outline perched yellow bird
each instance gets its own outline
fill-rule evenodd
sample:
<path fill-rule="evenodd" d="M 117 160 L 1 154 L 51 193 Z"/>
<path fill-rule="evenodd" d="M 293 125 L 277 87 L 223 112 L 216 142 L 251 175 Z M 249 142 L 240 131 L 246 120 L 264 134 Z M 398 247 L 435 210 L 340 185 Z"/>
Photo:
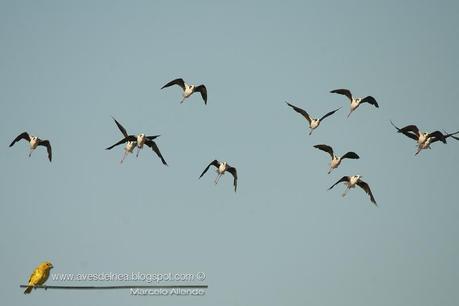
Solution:
<path fill-rule="evenodd" d="M 24 294 L 29 294 L 35 286 L 39 285 L 43 285 L 46 281 L 48 279 L 50 270 L 54 267 L 53 266 L 51 262 L 44 262 L 37 266 L 31 275 L 29 279 L 28 286 L 24 292 Z"/>

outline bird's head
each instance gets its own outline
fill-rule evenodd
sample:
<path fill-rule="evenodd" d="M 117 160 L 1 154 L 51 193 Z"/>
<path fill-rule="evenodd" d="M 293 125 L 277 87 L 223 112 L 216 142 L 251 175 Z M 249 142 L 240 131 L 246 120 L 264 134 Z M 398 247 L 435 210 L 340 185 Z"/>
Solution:
<path fill-rule="evenodd" d="M 47 261 L 45 262 L 43 262 L 40 266 L 47 270 L 49 270 L 53 268 L 53 266 L 51 262 Z"/>
<path fill-rule="evenodd" d="M 139 139 L 141 139 L 145 138 L 145 134 L 144 133 L 140 133 L 138 136 Z"/>
<path fill-rule="evenodd" d="M 36 136 L 30 136 L 30 139 L 33 141 L 35 141 L 39 138 Z"/>
<path fill-rule="evenodd" d="M 360 175 L 355 175 L 355 178 L 358 180 L 362 178 L 364 176 Z"/>

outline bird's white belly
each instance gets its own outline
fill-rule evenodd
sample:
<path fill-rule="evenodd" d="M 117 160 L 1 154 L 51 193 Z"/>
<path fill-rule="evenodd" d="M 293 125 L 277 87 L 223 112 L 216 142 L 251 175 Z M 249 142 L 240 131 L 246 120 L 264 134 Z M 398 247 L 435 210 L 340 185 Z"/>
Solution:
<path fill-rule="evenodd" d="M 127 147 L 125 148 L 127 152 L 132 153 L 136 145 L 136 143 L 129 143 L 125 146 Z"/>
<path fill-rule="evenodd" d="M 359 105 L 360 104 L 357 100 L 353 100 L 351 103 L 351 110 L 355 110 Z"/>
<path fill-rule="evenodd" d="M 341 160 L 339 159 L 332 159 L 330 163 L 330 167 L 333 169 L 337 168 L 340 164 Z"/>
<path fill-rule="evenodd" d="M 36 149 L 38 145 L 38 140 L 32 139 L 30 142 L 30 146 L 32 150 Z"/>
<path fill-rule="evenodd" d="M 184 92 L 183 95 L 185 98 L 188 98 L 193 92 L 191 88 L 192 87 L 187 87 Z"/>
<path fill-rule="evenodd" d="M 311 129 L 314 129 L 318 127 L 320 123 L 320 121 L 318 120 L 312 120 L 310 126 Z"/>

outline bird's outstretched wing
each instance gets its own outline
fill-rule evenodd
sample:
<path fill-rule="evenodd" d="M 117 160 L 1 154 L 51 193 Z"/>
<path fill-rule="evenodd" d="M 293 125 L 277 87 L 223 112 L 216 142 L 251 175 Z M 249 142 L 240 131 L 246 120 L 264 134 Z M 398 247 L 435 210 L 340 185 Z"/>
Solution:
<path fill-rule="evenodd" d="M 51 163 L 52 159 L 52 151 L 50 143 L 48 140 L 39 140 L 38 146 L 43 146 L 47 148 L 48 158 Z"/>
<path fill-rule="evenodd" d="M 341 182 L 347 182 L 349 181 L 349 177 L 347 176 L 343 176 L 342 178 L 335 183 L 330 187 L 327 189 L 329 190 L 333 188 L 335 186 Z"/>
<path fill-rule="evenodd" d="M 408 137 L 416 141 L 418 140 L 419 136 L 419 131 L 415 125 L 411 125 L 407 126 L 402 129 L 398 128 L 392 121 L 389 122 L 396 128 L 398 132 L 403 134 Z M 417 132 L 414 132 L 415 131 Z M 413 134 L 414 133 L 416 134 Z"/>
<path fill-rule="evenodd" d="M 317 144 L 319 145 L 314 145 L 314 147 L 328 153 L 333 159 L 334 155 L 332 147 L 329 146 L 324 144 Z"/>
<path fill-rule="evenodd" d="M 17 142 L 23 139 L 24 139 L 30 142 L 30 137 L 28 133 L 27 132 L 23 132 L 14 139 L 9 146 L 10 147 L 11 147 Z"/>
<path fill-rule="evenodd" d="M 149 139 L 150 140 L 156 139 L 157 138 L 161 136 L 162 135 L 155 135 L 153 136 L 146 136 L 145 138 Z"/>
<path fill-rule="evenodd" d="M 354 152 L 348 152 L 342 156 L 341 159 L 346 159 L 344 158 L 353 159 L 359 159 L 359 156 Z"/>
<path fill-rule="evenodd" d="M 129 136 L 119 141 L 113 145 L 109 147 L 106 148 L 106 150 L 110 150 L 116 146 L 120 145 L 121 144 L 125 143 L 129 141 L 135 141 L 138 139 L 135 136 L 131 135 L 129 135 Z"/>
<path fill-rule="evenodd" d="M 329 112 L 320 118 L 319 121 L 321 121 L 327 117 L 333 114 L 340 109 L 341 109 L 341 107 L 339 108 Z"/>
<path fill-rule="evenodd" d="M 233 178 L 234 178 L 233 182 L 234 188 L 235 193 L 237 189 L 237 178 L 238 180 L 237 172 L 236 168 L 232 167 L 233 166 L 228 166 L 227 171 L 232 174 Z"/>
<path fill-rule="evenodd" d="M 199 177 L 200 178 L 206 173 L 211 165 L 212 165 L 218 168 L 220 166 L 220 162 L 216 161 L 218 160 L 213 160 L 204 170 L 202 173 Z"/>
<path fill-rule="evenodd" d="M 183 79 L 182 78 L 178 78 L 176 79 L 175 79 L 166 84 L 162 87 L 160 88 L 163 89 L 169 87 L 173 85 L 178 85 L 183 89 L 181 90 L 185 90 L 185 83 Z"/>
<path fill-rule="evenodd" d="M 128 137 L 128 134 L 125 128 L 113 117 L 112 117 L 119 129 L 123 135 L 124 137 Z"/>
<path fill-rule="evenodd" d="M 194 88 L 194 91 L 200 92 L 201 95 L 204 101 L 205 105 L 207 104 L 207 90 L 205 85 L 202 84 Z"/>
<path fill-rule="evenodd" d="M 351 102 L 353 98 L 352 95 L 351 91 L 347 89 L 337 89 L 335 90 L 330 91 L 330 93 L 334 93 L 343 95 L 347 97 Z"/>
<path fill-rule="evenodd" d="M 452 133 L 447 133 L 446 131 L 442 131 L 446 134 L 444 134 L 445 139 L 449 137 L 450 137 L 456 140 L 459 140 L 459 137 L 453 136 L 459 133 L 459 131 Z"/>
<path fill-rule="evenodd" d="M 304 117 L 309 123 L 310 125 L 311 121 L 310 117 L 306 111 L 287 102 L 286 102 L 288 106 L 290 106 L 292 108 L 297 112 L 304 116 Z"/>
<path fill-rule="evenodd" d="M 431 138 L 430 143 L 435 143 L 433 142 L 441 141 L 446 144 L 446 135 L 443 135 L 443 133 L 437 130 L 437 131 L 432 132 L 428 134 L 427 138 Z"/>
<path fill-rule="evenodd" d="M 376 107 L 377 108 L 379 108 L 379 106 L 375 98 L 371 96 L 368 96 L 364 98 L 359 102 L 362 103 L 368 103 Z"/>
<path fill-rule="evenodd" d="M 373 195 L 369 186 L 366 182 L 359 180 L 357 183 L 357 185 L 363 189 L 370 197 L 371 202 L 375 204 L 377 207 L 377 204 L 375 200 Z"/>
<path fill-rule="evenodd" d="M 163 157 L 158 147 L 154 141 L 148 139 L 148 140 L 145 141 L 145 145 L 149 146 L 157 155 L 161 160 L 163 164 L 167 166 L 168 165 L 164 158 Z"/>

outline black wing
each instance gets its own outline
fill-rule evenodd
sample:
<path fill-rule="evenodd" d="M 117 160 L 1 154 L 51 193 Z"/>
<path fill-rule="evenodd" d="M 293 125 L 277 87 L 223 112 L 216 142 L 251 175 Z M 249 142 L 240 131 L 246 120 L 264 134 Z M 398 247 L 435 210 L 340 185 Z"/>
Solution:
<path fill-rule="evenodd" d="M 161 136 L 159 135 L 156 135 L 152 136 L 146 136 L 144 137 L 150 140 L 156 139 L 157 138 Z"/>
<path fill-rule="evenodd" d="M 112 117 L 119 129 L 123 135 L 124 137 L 128 137 L 128 134 L 125 128 L 113 117 Z"/>
<path fill-rule="evenodd" d="M 368 103 L 376 107 L 377 108 L 379 108 L 379 106 L 375 98 L 371 96 L 368 96 L 364 98 L 359 102 L 362 103 Z"/>
<path fill-rule="evenodd" d="M 446 138 L 444 134 L 439 131 L 438 130 L 433 132 L 432 132 L 428 134 L 427 138 L 431 138 L 430 143 L 433 143 L 437 141 L 441 141 L 446 144 Z"/>
<path fill-rule="evenodd" d="M 113 145 L 109 147 L 106 148 L 106 150 L 110 150 L 116 146 L 120 145 L 121 144 L 126 143 L 128 141 L 135 141 L 138 139 L 135 136 L 131 135 L 119 141 Z"/>
<path fill-rule="evenodd" d="M 346 159 L 344 158 L 353 159 L 359 159 L 359 156 L 354 152 L 348 152 L 342 156 L 341 159 Z"/>
<path fill-rule="evenodd" d="M 297 112 L 304 116 L 306 120 L 310 123 L 311 123 L 311 121 L 310 117 L 306 111 L 287 102 L 286 101 L 287 105 L 289 105 L 291 107 Z"/>
<path fill-rule="evenodd" d="M 321 121 L 327 117 L 333 114 L 340 109 L 341 109 L 341 107 L 339 108 L 329 112 L 320 118 L 319 121 Z"/>
<path fill-rule="evenodd" d="M 399 133 L 403 133 L 406 136 L 416 141 L 418 140 L 419 131 L 417 131 L 417 136 L 411 133 L 407 130 L 404 130 L 399 128 L 391 121 L 389 122 L 396 128 Z M 403 128 L 406 129 L 408 127 L 413 127 L 417 129 L 418 128 L 414 125 L 410 125 L 412 126 L 407 126 Z"/>
<path fill-rule="evenodd" d="M 145 145 L 146 145 L 152 148 L 152 149 L 158 156 L 161 160 L 163 164 L 167 166 L 167 162 L 164 159 L 158 147 L 154 141 L 148 139 L 148 140 L 145 141 Z"/>
<path fill-rule="evenodd" d="M 50 143 L 48 140 L 39 140 L 39 141 L 38 145 L 41 146 L 45 146 L 47 148 L 48 158 L 51 163 L 52 159 L 52 151 Z"/>
<path fill-rule="evenodd" d="M 363 189 L 370 197 L 371 202 L 375 204 L 377 207 L 377 204 L 375 200 L 373 195 L 369 186 L 366 182 L 359 180 L 357 183 L 357 185 Z"/>
<path fill-rule="evenodd" d="M 178 85 L 183 89 L 181 90 L 185 90 L 185 83 L 183 79 L 182 78 L 178 78 L 176 79 L 171 81 L 165 85 L 160 89 L 163 89 L 169 87 L 173 85 Z"/>
<path fill-rule="evenodd" d="M 202 173 L 199 177 L 200 178 L 206 173 L 211 165 L 212 165 L 218 168 L 220 166 L 220 162 L 216 161 L 218 160 L 213 160 L 204 170 Z"/>
<path fill-rule="evenodd" d="M 350 90 L 346 89 L 338 89 L 330 91 L 330 93 L 334 93 L 344 95 L 351 101 L 352 101 L 352 94 Z"/>
<path fill-rule="evenodd" d="M 317 144 L 319 145 L 314 145 L 314 147 L 328 153 L 333 159 L 334 156 L 332 147 L 329 146 L 324 144 Z"/>
<path fill-rule="evenodd" d="M 30 137 L 28 133 L 26 132 L 24 132 L 22 133 L 15 138 L 9 146 L 10 147 L 12 147 L 14 144 L 22 139 L 24 139 L 30 142 Z"/>
<path fill-rule="evenodd" d="M 452 133 L 447 133 L 445 130 L 444 132 L 445 133 L 444 135 L 445 139 L 449 137 L 451 137 L 456 140 L 459 140 L 459 138 L 453 135 L 455 135 L 459 133 L 459 131 Z"/>
<path fill-rule="evenodd" d="M 347 182 L 349 181 L 349 177 L 347 176 L 343 176 L 342 178 L 335 183 L 329 188 L 327 189 L 329 190 L 333 188 L 333 187 L 341 182 Z"/>
<path fill-rule="evenodd" d="M 233 181 L 234 189 L 235 193 L 237 189 L 237 181 L 238 177 L 237 176 L 237 172 L 236 168 L 232 167 L 233 166 L 228 166 L 226 171 L 227 171 L 233 175 L 234 180 Z"/>
<path fill-rule="evenodd" d="M 200 92 L 201 95 L 206 105 L 207 103 L 207 90 L 205 86 L 206 85 L 200 85 L 196 87 L 195 86 L 194 91 L 197 92 L 195 91 Z"/>

